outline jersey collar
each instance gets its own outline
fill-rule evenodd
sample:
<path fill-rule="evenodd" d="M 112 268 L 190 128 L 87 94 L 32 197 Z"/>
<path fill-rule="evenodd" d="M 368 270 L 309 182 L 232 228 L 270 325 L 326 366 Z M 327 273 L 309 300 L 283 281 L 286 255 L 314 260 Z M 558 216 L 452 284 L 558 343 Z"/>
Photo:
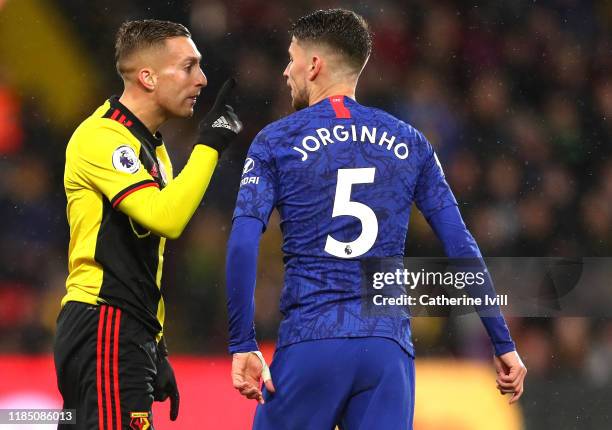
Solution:
<path fill-rule="evenodd" d="M 114 95 L 109 98 L 110 108 L 104 117 L 112 119 L 124 125 L 134 135 L 140 140 L 144 140 L 154 148 L 163 144 L 162 135 L 157 131 L 154 136 L 141 121 L 124 105 L 119 100 L 119 96 Z"/>

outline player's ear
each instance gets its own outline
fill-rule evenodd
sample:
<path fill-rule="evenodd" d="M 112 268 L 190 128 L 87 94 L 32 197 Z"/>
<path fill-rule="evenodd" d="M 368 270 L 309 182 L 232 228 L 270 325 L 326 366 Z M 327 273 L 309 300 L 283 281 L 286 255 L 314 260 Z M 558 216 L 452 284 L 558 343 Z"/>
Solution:
<path fill-rule="evenodd" d="M 308 78 L 310 81 L 314 81 L 320 72 L 321 70 L 322 65 L 322 61 L 321 57 L 315 56 L 313 56 L 309 67 L 308 74 Z"/>
<path fill-rule="evenodd" d="M 155 89 L 157 81 L 157 77 L 151 69 L 145 68 L 139 70 L 137 74 L 137 78 L 139 82 L 146 90 L 151 91 Z"/>

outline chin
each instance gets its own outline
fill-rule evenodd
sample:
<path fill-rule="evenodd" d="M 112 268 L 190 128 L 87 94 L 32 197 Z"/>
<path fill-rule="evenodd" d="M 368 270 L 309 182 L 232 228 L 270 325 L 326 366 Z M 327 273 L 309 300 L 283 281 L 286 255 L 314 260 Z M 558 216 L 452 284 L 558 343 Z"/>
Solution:
<path fill-rule="evenodd" d="M 194 113 L 194 109 L 193 108 L 190 108 L 186 109 L 173 111 L 171 117 L 176 118 L 178 118 L 187 119 L 192 117 Z"/>

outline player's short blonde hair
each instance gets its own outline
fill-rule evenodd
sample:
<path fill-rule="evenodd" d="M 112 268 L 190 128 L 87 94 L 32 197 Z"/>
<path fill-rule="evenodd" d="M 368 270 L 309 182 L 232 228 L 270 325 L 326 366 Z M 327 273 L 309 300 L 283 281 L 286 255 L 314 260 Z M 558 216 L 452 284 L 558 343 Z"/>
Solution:
<path fill-rule="evenodd" d="M 181 24 L 169 21 L 147 19 L 149 20 L 145 20 L 127 21 L 122 24 L 117 32 L 115 44 L 115 58 L 117 71 L 122 78 L 126 72 L 125 65 L 125 60 L 130 57 L 133 53 L 162 43 L 169 38 L 182 36 L 190 38 L 191 34 L 187 28 Z"/>

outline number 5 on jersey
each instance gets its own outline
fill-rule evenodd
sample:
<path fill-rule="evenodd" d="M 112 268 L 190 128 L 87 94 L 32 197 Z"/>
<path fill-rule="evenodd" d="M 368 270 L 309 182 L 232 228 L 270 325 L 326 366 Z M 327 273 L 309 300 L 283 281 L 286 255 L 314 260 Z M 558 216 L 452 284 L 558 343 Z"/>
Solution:
<path fill-rule="evenodd" d="M 333 209 L 332 218 L 340 216 L 352 216 L 358 218 L 362 225 L 362 230 L 360 235 L 352 242 L 341 242 L 328 235 L 325 247 L 326 252 L 338 258 L 353 258 L 361 256 L 370 250 L 374 244 L 376 240 L 378 232 L 378 223 L 376 215 L 372 209 L 364 204 L 350 200 L 351 190 L 353 184 L 357 184 L 374 183 L 375 168 L 356 168 L 354 169 L 339 169 Z"/>

